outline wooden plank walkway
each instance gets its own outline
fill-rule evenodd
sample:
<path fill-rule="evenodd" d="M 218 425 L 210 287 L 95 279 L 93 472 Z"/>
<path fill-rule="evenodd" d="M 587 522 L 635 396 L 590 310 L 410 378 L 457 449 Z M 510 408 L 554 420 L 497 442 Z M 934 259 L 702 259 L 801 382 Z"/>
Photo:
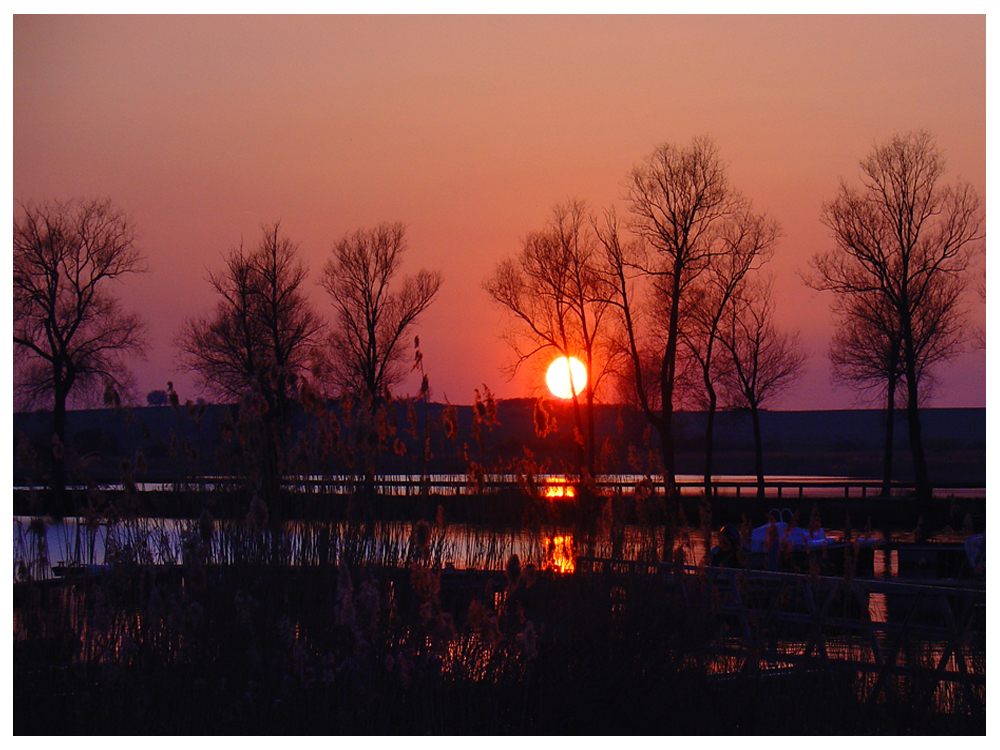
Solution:
<path fill-rule="evenodd" d="M 711 601 L 722 634 L 714 640 L 710 657 L 717 659 L 716 680 L 749 675 L 760 677 L 811 670 L 833 676 L 845 671 L 867 676 L 863 683 L 868 705 L 876 705 L 890 679 L 920 680 L 939 689 L 958 689 L 972 712 L 985 712 L 986 614 L 986 581 L 908 581 L 817 576 L 741 569 L 685 567 L 682 572 L 662 564 L 577 558 L 577 574 L 619 576 L 658 575 L 694 607 Z"/>
<path fill-rule="evenodd" d="M 419 496 L 425 492 L 432 495 L 461 496 L 518 491 L 523 485 L 515 475 L 489 475 L 479 484 L 460 475 L 432 475 L 424 478 L 418 475 L 376 475 L 371 483 L 376 494 L 399 497 Z M 880 496 L 882 485 L 881 480 L 819 477 L 765 477 L 765 497 L 776 499 L 816 497 L 873 498 Z M 289 492 L 326 495 L 350 495 L 365 486 L 365 479 L 359 476 L 332 475 L 328 476 L 286 477 L 282 487 Z M 167 482 L 138 482 L 137 486 L 140 491 L 200 492 L 227 491 L 244 487 L 245 480 L 237 477 L 205 476 Z M 718 478 L 712 482 L 712 497 L 757 497 L 757 483 L 754 477 Z M 600 493 L 631 493 L 643 478 L 636 475 L 601 475 L 593 479 L 591 486 Z M 985 496 L 986 487 L 966 484 L 942 484 L 934 487 L 935 495 Z M 543 495 L 547 488 L 575 487 L 574 479 L 555 475 L 545 475 L 532 478 Z M 700 479 L 681 479 L 676 483 L 683 497 L 703 496 L 705 483 Z M 890 497 L 904 497 L 914 494 L 913 483 L 895 481 L 890 484 Z M 100 484 L 100 490 L 121 491 L 121 484 Z M 662 493 L 662 480 L 653 480 L 651 486 L 652 491 Z M 15 491 L 27 491 L 27 487 L 14 487 Z M 572 493 L 562 493 L 558 497 L 569 497 Z"/>

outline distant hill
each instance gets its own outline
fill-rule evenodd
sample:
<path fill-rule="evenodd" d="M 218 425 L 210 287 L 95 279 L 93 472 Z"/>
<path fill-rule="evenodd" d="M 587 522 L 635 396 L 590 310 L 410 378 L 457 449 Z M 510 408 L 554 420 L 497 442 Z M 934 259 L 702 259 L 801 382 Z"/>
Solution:
<path fill-rule="evenodd" d="M 89 476 L 106 479 L 118 477 L 122 460 L 143 453 L 149 480 L 169 480 L 188 475 L 205 475 L 223 473 L 224 426 L 235 418 L 235 408 L 225 404 L 173 408 L 169 406 L 71 411 L 68 416 L 67 441 L 77 458 L 85 457 Z M 497 402 L 497 426 L 482 428 L 484 454 L 472 433 L 473 407 L 454 406 L 458 419 L 457 440 L 448 440 L 439 425 L 446 404 L 415 404 L 411 412 L 405 403 L 397 403 L 394 418 L 396 435 L 406 448 L 404 456 L 390 450 L 380 462 L 382 472 L 419 471 L 417 442 L 411 433 L 410 419 L 415 417 L 418 430 L 431 423 L 432 472 L 465 472 L 470 459 L 488 464 L 522 458 L 529 449 L 539 462 L 555 470 L 572 464 L 574 455 L 572 406 L 546 400 L 545 405 L 557 428 L 544 438 L 535 435 L 535 399 L 512 399 Z M 835 411 L 763 411 L 762 426 L 766 474 L 803 474 L 877 478 L 881 472 L 884 414 L 876 410 L 839 410 Z M 986 446 L 986 409 L 928 409 L 921 411 L 922 427 L 933 482 L 985 484 Z M 599 442 L 607 442 L 605 456 L 608 472 L 631 472 L 650 468 L 647 459 L 658 452 L 659 440 L 640 413 L 628 407 L 603 405 L 598 408 L 596 426 Z M 748 474 L 753 472 L 753 442 L 749 415 L 726 413 L 717 416 L 714 474 Z M 50 441 L 48 412 L 14 414 L 15 482 L 40 481 L 38 466 L 32 470 L 29 447 L 41 455 Z M 675 434 L 678 473 L 702 473 L 705 413 L 681 412 L 676 415 Z M 905 411 L 896 413 L 895 448 L 895 477 L 904 481 L 912 478 Z M 309 467 L 315 473 L 346 471 L 332 456 L 321 466 Z M 293 439 L 306 439 L 307 420 L 300 416 L 293 429 Z M 332 412 L 338 414 L 339 404 L 330 402 Z"/>

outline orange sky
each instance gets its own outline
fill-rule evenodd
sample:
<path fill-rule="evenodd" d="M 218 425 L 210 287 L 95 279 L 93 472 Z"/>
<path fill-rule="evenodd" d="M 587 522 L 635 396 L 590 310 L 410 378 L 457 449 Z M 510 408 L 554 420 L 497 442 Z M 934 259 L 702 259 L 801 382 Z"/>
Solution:
<path fill-rule="evenodd" d="M 531 395 L 543 386 L 540 373 L 526 372 L 512 383 L 500 372 L 510 355 L 498 338 L 503 320 L 481 287 L 499 258 L 519 251 L 521 238 L 544 224 L 552 205 L 575 195 L 598 209 L 621 203 L 625 173 L 661 142 L 687 144 L 694 135 L 710 135 L 720 147 L 733 184 L 783 225 L 784 235 L 769 269 L 777 275 L 777 305 L 784 324 L 799 329 L 810 356 L 808 373 L 779 409 L 846 408 L 856 403 L 851 391 L 831 388 L 826 353 L 830 332 L 829 298 L 806 289 L 796 272 L 831 242 L 818 214 L 843 177 L 855 181 L 859 159 L 896 131 L 931 130 L 946 155 L 950 176 L 966 178 L 986 198 L 986 21 L 984 16 L 626 17 L 13 17 L 13 198 L 16 203 L 74 196 L 108 196 L 131 214 L 139 229 L 151 273 L 122 287 L 123 297 L 149 321 L 152 346 L 148 362 L 137 367 L 141 395 L 172 380 L 184 399 L 197 396 L 191 377 L 176 371 L 173 339 L 183 319 L 214 305 L 205 277 L 234 243 L 256 241 L 261 224 L 279 219 L 311 270 L 311 290 L 320 311 L 330 312 L 317 278 L 334 242 L 350 230 L 398 220 L 408 226 L 407 269 L 441 269 L 445 285 L 419 331 L 435 399 L 467 404 L 484 382 L 500 397 Z M 935 406 L 985 406 L 985 352 L 977 350 L 942 368 Z M 971 322 L 985 326 L 985 308 L 973 294 Z"/>

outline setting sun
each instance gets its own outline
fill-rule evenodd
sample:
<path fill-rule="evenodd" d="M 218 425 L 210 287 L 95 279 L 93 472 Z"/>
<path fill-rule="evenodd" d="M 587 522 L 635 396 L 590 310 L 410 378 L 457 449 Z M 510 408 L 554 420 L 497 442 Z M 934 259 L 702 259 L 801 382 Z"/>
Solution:
<path fill-rule="evenodd" d="M 559 357 L 549 366 L 546 376 L 546 383 L 553 395 L 559 398 L 568 399 L 572 397 L 574 390 L 578 395 L 584 388 L 587 381 L 587 374 L 585 366 L 576 357 Z"/>

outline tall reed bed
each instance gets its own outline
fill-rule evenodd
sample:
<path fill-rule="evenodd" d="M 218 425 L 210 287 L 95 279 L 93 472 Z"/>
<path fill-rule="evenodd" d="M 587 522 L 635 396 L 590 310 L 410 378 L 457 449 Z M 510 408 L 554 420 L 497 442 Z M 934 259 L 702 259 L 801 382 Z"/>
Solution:
<path fill-rule="evenodd" d="M 397 565 L 351 564 L 344 553 L 335 562 L 279 567 L 267 564 L 214 565 L 191 550 L 171 569 L 122 564 L 96 575 L 55 584 L 39 580 L 16 589 L 14 628 L 14 732 L 116 733 L 595 734 L 845 733 L 982 731 L 986 726 L 960 693 L 942 696 L 917 679 L 892 678 L 876 704 L 866 704 L 871 687 L 851 672 L 815 674 L 805 669 L 770 678 L 724 665 L 712 650 L 729 631 L 711 591 L 697 576 L 684 580 L 635 572 L 563 575 L 544 571 L 513 556 L 496 572 L 460 574 L 439 566 L 447 553 L 431 523 L 417 523 L 397 543 Z M 934 663 L 932 647 L 916 638 L 906 644 L 906 660 Z M 218 528 L 208 540 L 191 528 L 201 543 L 212 548 Z"/>

